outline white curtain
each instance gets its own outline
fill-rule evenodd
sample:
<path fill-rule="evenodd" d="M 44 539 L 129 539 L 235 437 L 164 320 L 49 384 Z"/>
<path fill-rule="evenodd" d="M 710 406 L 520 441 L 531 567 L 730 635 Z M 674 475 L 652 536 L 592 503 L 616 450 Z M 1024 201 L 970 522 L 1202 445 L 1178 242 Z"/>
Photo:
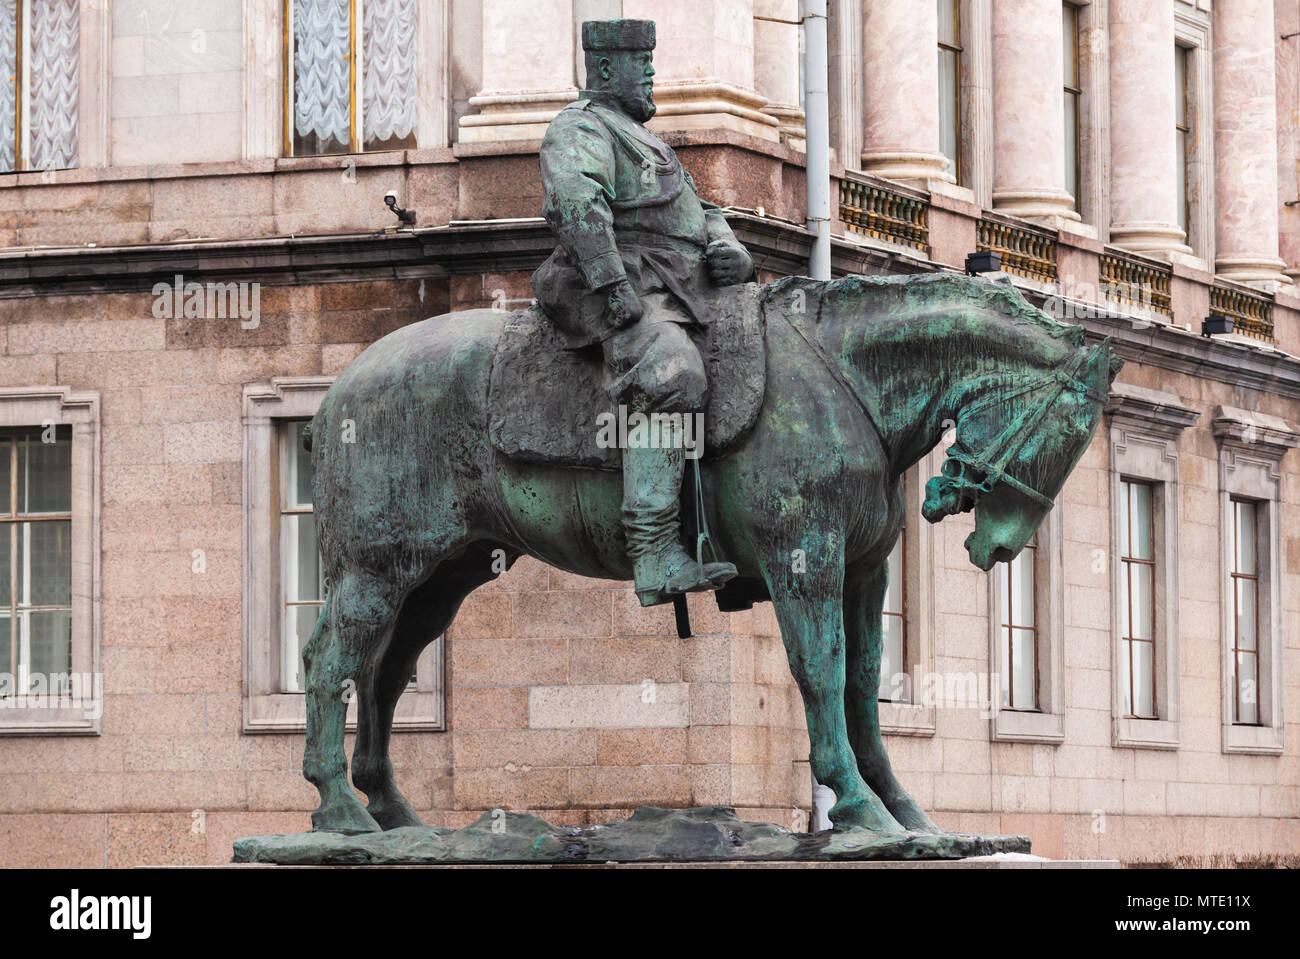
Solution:
<path fill-rule="evenodd" d="M 350 13 L 349 0 L 294 0 L 295 74 L 295 127 L 298 135 L 334 139 L 344 144 L 350 143 L 350 91 L 349 87 Z"/>
<path fill-rule="evenodd" d="M 16 94 L 17 0 L 0 0 L 0 172 L 12 172 L 15 168 L 15 134 Z"/>
<path fill-rule="evenodd" d="M 76 167 L 78 159 L 79 39 L 79 0 L 30 0 L 27 6 L 30 23 L 28 31 L 30 39 L 29 89 L 23 93 L 28 97 L 29 148 L 27 168 L 43 170 Z"/>
<path fill-rule="evenodd" d="M 364 134 L 366 144 L 410 136 L 415 129 L 417 108 L 416 61 L 416 0 L 366 0 L 364 7 L 364 110 Z"/>

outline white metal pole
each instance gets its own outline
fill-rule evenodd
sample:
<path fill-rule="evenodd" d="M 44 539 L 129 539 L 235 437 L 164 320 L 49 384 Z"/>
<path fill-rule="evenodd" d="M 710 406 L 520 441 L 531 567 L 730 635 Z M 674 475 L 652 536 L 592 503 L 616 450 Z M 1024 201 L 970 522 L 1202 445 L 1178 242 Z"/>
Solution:
<path fill-rule="evenodd" d="M 809 263 L 810 275 L 813 279 L 829 280 L 831 276 L 829 128 L 827 28 L 827 0 L 805 0 L 804 31 L 805 83 L 807 227 L 815 236 Z"/>
<path fill-rule="evenodd" d="M 831 280 L 829 130 L 827 30 L 827 0 L 804 0 L 803 30 L 806 139 L 806 226 L 815 236 L 809 261 L 809 274 L 812 279 Z M 812 779 L 812 832 L 832 828 L 828 813 L 835 800 L 834 792 L 819 783 L 814 775 Z"/>

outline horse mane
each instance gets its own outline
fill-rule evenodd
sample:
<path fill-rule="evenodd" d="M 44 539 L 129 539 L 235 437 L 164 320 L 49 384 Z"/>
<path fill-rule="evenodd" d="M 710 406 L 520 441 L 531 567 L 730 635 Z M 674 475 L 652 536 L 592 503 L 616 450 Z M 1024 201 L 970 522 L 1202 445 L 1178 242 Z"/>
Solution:
<path fill-rule="evenodd" d="M 932 314 L 973 306 L 987 312 L 996 313 L 1069 346 L 1078 348 L 1085 345 L 1085 331 L 1081 326 L 1059 322 L 1033 306 L 1005 275 L 993 280 L 950 272 L 907 275 L 872 276 L 852 274 L 825 282 L 796 276 L 782 278 L 766 286 L 765 302 L 788 305 L 794 297 L 803 297 L 805 312 L 821 323 L 823 316 L 845 310 L 883 318 L 893 312 L 906 310 L 910 314 Z M 863 332 L 870 335 L 870 325 L 862 324 Z"/>

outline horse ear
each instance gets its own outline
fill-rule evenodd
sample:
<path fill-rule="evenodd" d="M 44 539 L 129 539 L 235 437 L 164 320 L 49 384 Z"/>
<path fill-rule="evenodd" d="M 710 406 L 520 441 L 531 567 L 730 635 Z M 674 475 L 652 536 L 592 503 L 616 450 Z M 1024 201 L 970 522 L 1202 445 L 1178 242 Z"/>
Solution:
<path fill-rule="evenodd" d="M 1108 368 L 1108 384 L 1113 382 L 1117 375 L 1124 365 L 1124 360 L 1113 353 L 1112 345 L 1112 337 L 1107 337 L 1097 346 L 1097 351 L 1107 358 Z"/>

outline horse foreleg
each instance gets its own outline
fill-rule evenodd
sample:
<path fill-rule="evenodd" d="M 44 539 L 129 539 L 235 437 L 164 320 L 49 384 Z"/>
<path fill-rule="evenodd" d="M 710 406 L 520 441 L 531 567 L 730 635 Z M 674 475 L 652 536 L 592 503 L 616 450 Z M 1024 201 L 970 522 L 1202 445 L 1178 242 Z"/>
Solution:
<path fill-rule="evenodd" d="M 367 812 L 347 781 L 344 745 L 347 703 L 356 687 L 357 668 L 364 650 L 378 643 L 391 624 L 387 591 L 379 580 L 350 572 L 331 585 L 311 639 L 303 651 L 307 677 L 306 702 L 307 732 L 303 766 L 304 776 L 317 787 L 322 802 L 311 818 L 314 830 L 351 833 L 378 831 L 380 826 Z"/>
<path fill-rule="evenodd" d="M 845 641 L 842 605 L 843 570 L 841 566 L 816 572 L 795 574 L 786 569 L 767 577 L 791 670 L 803 698 L 810 741 L 810 765 L 817 780 L 833 790 L 838 800 L 828 814 L 836 829 L 863 827 L 886 832 L 904 832 L 903 828 L 861 777 L 849 740 L 844 703 L 845 681 Z"/>
<path fill-rule="evenodd" d="M 852 747 L 856 755 L 858 771 L 894 817 L 909 830 L 930 833 L 943 832 L 930 819 L 896 778 L 884 746 L 879 723 L 878 706 L 882 642 L 882 611 L 887 582 L 888 569 L 884 565 L 868 570 L 851 570 L 846 578 L 845 607 L 847 650 L 847 679 L 844 704 Z"/>

